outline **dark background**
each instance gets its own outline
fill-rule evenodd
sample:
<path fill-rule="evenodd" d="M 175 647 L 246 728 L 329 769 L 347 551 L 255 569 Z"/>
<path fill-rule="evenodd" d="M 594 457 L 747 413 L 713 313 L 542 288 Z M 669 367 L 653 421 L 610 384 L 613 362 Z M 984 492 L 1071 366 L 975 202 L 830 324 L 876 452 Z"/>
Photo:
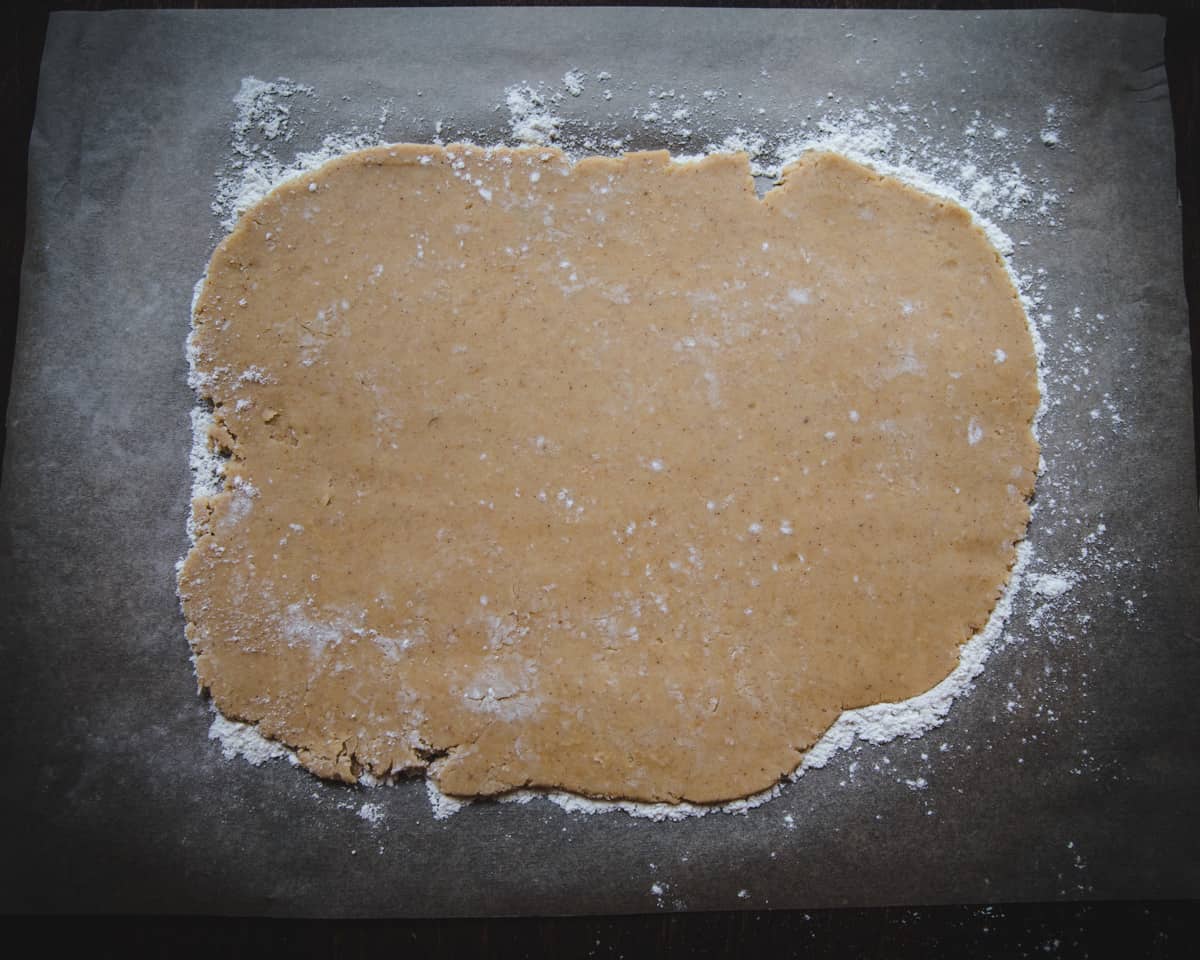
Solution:
<path fill-rule="evenodd" d="M 972 905 L 932 908 L 704 913 L 623 917 L 536 918 L 356 923 L 275 921 L 258 919 L 94 918 L 24 919 L 44 948 L 73 939 L 96 955 L 137 953 L 235 955 L 276 952 L 365 956 L 387 950 L 390 955 L 431 957 L 488 956 L 635 957 L 640 955 L 803 957 L 1104 957 L 1191 957 L 1200 951 L 1196 902 L 1122 902 Z M 382 5 L 290 2 L 204 3 L 58 2 L 39 0 L 10 8 L 0 40 L 0 156 L 6 176 L 0 234 L 0 404 L 7 408 L 25 232 L 27 148 L 36 98 L 39 66 L 49 12 L 64 9 L 375 6 Z M 1200 130 L 1200 15 L 1189 3 L 953 3 L 835 2 L 799 4 L 779 2 L 754 4 L 715 3 L 707 6 L 927 8 L 940 9 L 1063 7 L 1160 14 L 1166 17 L 1164 53 L 1175 125 L 1177 174 L 1183 226 L 1184 266 L 1193 344 L 1193 382 L 1200 382 L 1200 186 L 1197 181 Z M 10 771 L 18 749 L 11 743 L 5 758 Z M 5 870 L 19 874 L 20 863 L 4 862 Z M 0 422 L 0 451 L 5 441 L 5 423 Z"/>

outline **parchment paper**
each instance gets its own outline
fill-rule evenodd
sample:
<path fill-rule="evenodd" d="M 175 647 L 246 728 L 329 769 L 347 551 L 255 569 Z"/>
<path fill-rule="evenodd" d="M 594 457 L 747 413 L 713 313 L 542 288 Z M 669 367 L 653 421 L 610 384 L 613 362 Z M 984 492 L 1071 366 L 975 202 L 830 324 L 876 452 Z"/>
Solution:
<path fill-rule="evenodd" d="M 5 910 L 419 916 L 1200 896 L 1197 831 L 1198 544 L 1184 307 L 1170 121 L 1157 19 L 1066 12 L 944 13 L 462 9 L 458 10 L 57 14 L 51 19 L 30 153 L 29 219 L 18 345 L 0 504 L 3 653 L 0 690 L 7 748 Z M 226 762 L 207 734 L 212 714 L 197 694 L 174 590 L 174 564 L 187 547 L 189 407 L 184 348 L 192 289 L 220 233 L 210 208 L 216 172 L 228 161 L 232 100 L 243 77 L 289 77 L 318 91 L 298 131 L 295 149 L 356 125 L 396 140 L 429 140 L 439 117 L 458 130 L 508 135 L 503 88 L 520 80 L 557 86 L 571 67 L 588 74 L 588 93 L 555 106 L 565 117 L 607 117 L 594 77 L 603 70 L 630 89 L 726 90 L 726 116 L 790 119 L 830 96 L 853 106 L 903 93 L 912 110 L 934 112 L 951 143 L 977 110 L 1015 138 L 1014 157 L 1064 193 L 1056 228 L 1014 226 L 1015 266 L 1041 288 L 1052 403 L 1041 428 L 1047 467 L 1032 532 L 1035 575 L 1067 573 L 1067 592 L 1027 590 L 975 691 L 926 737 L 843 753 L 752 813 L 669 823 L 567 813 L 547 802 L 475 805 L 435 822 L 420 781 L 371 791 L 322 783 L 285 763 Z M 652 127 L 616 112 L 604 122 L 638 146 L 671 146 Z M 1063 140 L 1052 148 L 1039 138 L 1047 103 L 1059 104 Z M 359 815 L 366 802 L 379 805 L 378 823 Z M 953 96 L 955 114 L 930 106 Z"/>

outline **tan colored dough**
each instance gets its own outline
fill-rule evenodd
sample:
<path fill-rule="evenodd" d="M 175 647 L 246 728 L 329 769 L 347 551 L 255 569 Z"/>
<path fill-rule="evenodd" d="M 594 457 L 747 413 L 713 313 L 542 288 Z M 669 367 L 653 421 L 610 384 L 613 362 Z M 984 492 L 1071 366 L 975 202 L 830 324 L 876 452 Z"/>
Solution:
<path fill-rule="evenodd" d="M 292 747 L 314 773 L 346 780 L 425 769 L 445 793 L 481 796 L 529 786 L 643 801 L 722 801 L 763 790 L 791 772 L 842 710 L 923 693 L 951 673 L 963 642 L 988 620 L 1024 534 L 1038 453 L 1030 425 L 1038 400 L 1035 358 L 1025 318 L 999 256 L 965 211 L 832 154 L 808 154 L 760 201 L 743 154 L 675 165 L 661 152 L 567 162 L 558 151 L 405 145 L 351 154 L 270 193 L 216 250 L 194 315 L 196 368 L 215 407 L 215 441 L 231 453 L 224 492 L 194 502 L 198 535 L 179 582 L 199 679 L 223 712 Z"/>

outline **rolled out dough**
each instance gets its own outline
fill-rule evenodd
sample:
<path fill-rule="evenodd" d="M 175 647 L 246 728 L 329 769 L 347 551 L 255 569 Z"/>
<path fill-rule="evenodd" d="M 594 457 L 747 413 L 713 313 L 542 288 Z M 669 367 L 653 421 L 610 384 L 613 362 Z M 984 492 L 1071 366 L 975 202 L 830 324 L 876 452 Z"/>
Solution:
<path fill-rule="evenodd" d="M 662 151 L 568 162 L 559 151 L 404 145 L 353 153 L 278 188 L 246 214 L 214 254 L 194 315 L 194 368 L 215 414 L 214 443 L 229 454 L 223 491 L 194 500 L 195 543 L 181 571 L 180 590 L 199 681 L 223 712 L 292 747 L 315 774 L 347 780 L 424 770 L 446 794 L 491 795 L 526 786 L 645 801 L 719 802 L 761 791 L 792 771 L 843 709 L 912 697 L 944 679 L 998 600 L 1025 529 L 1039 451 L 1030 427 L 1038 401 L 1035 357 L 1025 317 L 1000 257 L 966 211 L 833 154 L 807 154 L 760 200 L 743 154 L 676 165 Z"/>

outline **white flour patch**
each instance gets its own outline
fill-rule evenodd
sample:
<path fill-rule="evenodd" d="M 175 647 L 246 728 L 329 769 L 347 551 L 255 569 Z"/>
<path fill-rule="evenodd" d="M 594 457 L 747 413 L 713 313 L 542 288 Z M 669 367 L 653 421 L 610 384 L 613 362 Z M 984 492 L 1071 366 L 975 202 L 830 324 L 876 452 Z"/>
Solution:
<path fill-rule="evenodd" d="M 984 628 L 962 646 L 958 667 L 937 687 L 904 703 L 881 704 L 846 712 L 808 752 L 790 780 L 830 765 L 839 754 L 851 754 L 841 785 L 854 785 L 874 771 L 927 797 L 934 769 L 957 749 L 949 740 L 922 750 L 918 769 L 901 772 L 876 746 L 925 738 L 948 718 L 955 700 L 971 692 L 991 654 L 1025 642 L 1028 629 L 1056 643 L 1085 642 L 1089 620 L 1073 601 L 1077 586 L 1095 577 L 1114 584 L 1115 599 L 1133 616 L 1142 598 L 1124 584 L 1143 559 L 1120 554 L 1106 537 L 1103 523 L 1083 523 L 1069 511 L 1076 478 L 1055 472 L 1056 449 L 1042 437 L 1042 418 L 1066 408 L 1064 398 L 1094 389 L 1087 361 L 1107 317 L 1049 304 L 1047 271 L 1022 262 L 1030 234 L 1055 234 L 1070 188 L 1048 180 L 1037 160 L 1068 141 L 1061 107 L 1029 105 L 1024 113 L 989 118 L 947 96 L 938 102 L 910 103 L 908 74 L 896 78 L 892 97 L 848 103 L 832 91 L 808 106 L 776 103 L 759 91 L 693 90 L 623 81 L 610 72 L 571 69 L 556 82 L 516 82 L 497 93 L 495 109 L 505 126 L 453 132 L 460 142 L 556 145 L 572 160 L 590 154 L 615 155 L 650 141 L 670 150 L 676 163 L 697 162 L 713 152 L 742 151 L 759 181 L 786 179 L 788 166 L 812 150 L 836 151 L 926 192 L 963 204 L 1000 253 L 1028 315 L 1042 399 L 1034 424 L 1052 469 L 1041 468 L 1035 517 L 1039 536 L 1054 543 L 1057 555 L 1074 550 L 1073 566 L 1027 574 L 1042 565 L 1033 544 L 1022 542 L 1010 581 Z M 267 81 L 245 78 L 234 98 L 230 156 L 218 175 L 213 208 L 223 230 L 231 230 L 238 215 L 276 186 L 346 152 L 393 140 L 439 140 L 453 118 L 436 119 L 435 96 L 426 96 L 401 126 L 405 136 L 387 136 L 391 104 L 381 106 L 378 123 L 364 126 L 335 122 L 336 102 L 317 125 L 303 125 L 307 150 L 295 148 L 301 138 L 297 112 L 324 102 L 312 87 L 284 78 Z M 521 803 L 545 799 L 570 813 L 620 812 L 657 821 L 675 821 L 714 812 L 743 814 L 781 795 L 777 786 L 727 805 L 653 804 L 595 800 L 563 792 L 515 791 L 499 800 Z M 199 407 L 193 414 L 193 494 L 211 495 L 224 487 L 224 463 L 206 440 L 212 415 Z M 254 762 L 295 755 L 244 726 L 218 716 L 209 735 L 221 740 L 226 757 L 244 756 Z M 1128 431 L 1116 388 L 1094 399 L 1091 430 Z M 1007 713 L 1034 709 L 1052 719 L 1058 667 L 1047 664 L 1038 704 L 1028 704 L 1017 691 L 1008 700 Z M 427 777 L 425 782 L 435 819 L 450 817 L 469 802 L 446 796 Z M 810 303 L 809 290 L 788 292 L 797 314 Z M 972 445 L 986 439 L 980 424 L 970 424 L 965 437 Z M 1007 351 L 991 347 L 981 360 L 1006 363 Z M 1083 757 L 1077 772 L 1096 771 L 1096 761 Z M 784 817 L 787 829 L 797 828 L 791 812 Z M 778 529 L 786 536 L 792 525 L 783 520 Z M 863 745 L 876 747 L 868 762 Z"/>
<path fill-rule="evenodd" d="M 1049 573 L 1038 576 L 1032 583 L 1032 591 L 1039 596 L 1049 598 L 1056 598 L 1061 596 L 1071 589 L 1075 581 L 1074 575 L 1057 573 Z"/>
<path fill-rule="evenodd" d="M 385 814 L 383 806 L 378 803 L 367 802 L 362 804 L 357 813 L 358 817 L 374 825 L 382 822 L 385 818 Z"/>
<path fill-rule="evenodd" d="M 425 781 L 426 788 L 434 818 L 438 820 L 446 819 L 457 813 L 466 806 L 470 804 L 469 800 L 451 797 L 439 791 L 431 779 L 427 777 Z"/>
<path fill-rule="evenodd" d="M 527 145 L 546 145 L 558 140 L 561 132 L 562 120 L 551 112 L 543 95 L 529 86 L 513 86 L 506 91 L 505 98 L 510 117 L 511 136 L 517 143 Z"/>
<path fill-rule="evenodd" d="M 563 77 L 562 82 L 564 87 L 571 96 L 578 97 L 583 93 L 585 77 L 581 71 L 577 70 L 569 70 Z"/>
<path fill-rule="evenodd" d="M 224 759 L 231 760 L 239 756 L 253 765 L 258 766 L 269 760 L 284 759 L 296 766 L 300 763 L 294 751 L 277 742 L 263 737 L 254 726 L 228 719 L 218 712 L 211 723 L 208 735 L 209 739 L 219 741 Z"/>
<path fill-rule="evenodd" d="M 214 451 L 209 440 L 209 432 L 214 424 L 214 419 L 210 411 L 202 407 L 194 407 L 190 412 L 193 439 L 189 455 L 189 465 L 193 475 L 193 497 L 216 494 L 223 486 L 225 471 L 225 460 Z"/>

